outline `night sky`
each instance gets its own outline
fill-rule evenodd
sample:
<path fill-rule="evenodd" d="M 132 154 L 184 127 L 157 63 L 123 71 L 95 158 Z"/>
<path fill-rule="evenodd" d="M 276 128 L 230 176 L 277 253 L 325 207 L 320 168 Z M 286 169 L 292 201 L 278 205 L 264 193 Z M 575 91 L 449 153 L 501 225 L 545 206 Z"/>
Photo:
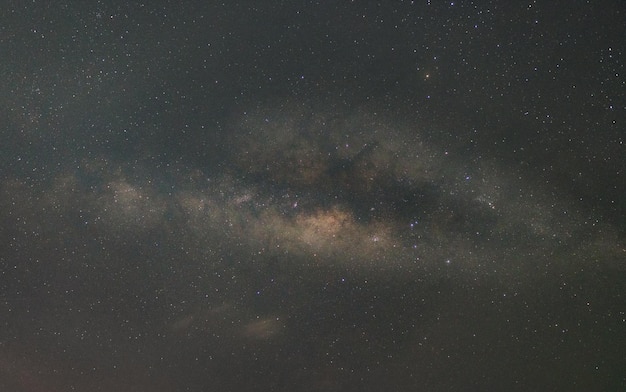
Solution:
<path fill-rule="evenodd" d="M 370 1 L 4 1 L 0 18 L 0 391 L 117 391 L 626 391 L 626 5 L 621 1 Z"/>

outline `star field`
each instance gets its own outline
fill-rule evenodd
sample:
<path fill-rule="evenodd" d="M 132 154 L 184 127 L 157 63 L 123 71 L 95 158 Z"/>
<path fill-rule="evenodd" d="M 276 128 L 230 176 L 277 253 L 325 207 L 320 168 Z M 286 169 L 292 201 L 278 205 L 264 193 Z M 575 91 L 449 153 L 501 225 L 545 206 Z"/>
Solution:
<path fill-rule="evenodd" d="M 0 389 L 24 391 L 186 391 L 573 390 L 623 390 L 626 244 L 625 163 L 626 86 L 624 68 L 624 7 L 619 3 L 425 1 L 375 2 L 251 2 L 189 4 L 104 2 L 10 3 L 0 23 L 2 140 L 0 153 Z"/>

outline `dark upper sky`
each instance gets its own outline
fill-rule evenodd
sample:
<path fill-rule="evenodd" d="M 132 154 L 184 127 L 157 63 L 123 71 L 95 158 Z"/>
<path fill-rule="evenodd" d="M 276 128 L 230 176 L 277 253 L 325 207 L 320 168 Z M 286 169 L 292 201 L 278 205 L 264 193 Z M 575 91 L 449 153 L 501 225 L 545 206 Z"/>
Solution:
<path fill-rule="evenodd" d="M 531 390 L 603 391 L 625 389 L 626 272 L 626 145 L 625 10 L 620 1 L 490 2 L 384 1 L 113 2 L 9 2 L 0 16 L 0 176 L 0 389 L 20 391 L 428 391 Z"/>

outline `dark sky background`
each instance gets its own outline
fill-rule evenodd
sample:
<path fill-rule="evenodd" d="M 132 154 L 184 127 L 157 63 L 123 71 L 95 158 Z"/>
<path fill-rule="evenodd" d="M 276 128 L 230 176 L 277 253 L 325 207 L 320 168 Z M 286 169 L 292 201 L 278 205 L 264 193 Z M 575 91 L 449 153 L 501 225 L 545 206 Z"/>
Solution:
<path fill-rule="evenodd" d="M 0 390 L 13 391 L 611 391 L 626 390 L 626 164 L 626 8 L 622 1 L 416 1 L 150 1 L 4 1 L 0 18 Z"/>

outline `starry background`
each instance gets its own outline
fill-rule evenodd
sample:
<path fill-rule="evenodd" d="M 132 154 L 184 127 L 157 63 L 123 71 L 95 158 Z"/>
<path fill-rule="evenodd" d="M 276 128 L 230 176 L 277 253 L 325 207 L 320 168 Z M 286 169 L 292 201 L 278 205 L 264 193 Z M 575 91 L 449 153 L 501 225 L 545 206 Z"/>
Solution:
<path fill-rule="evenodd" d="M 621 1 L 319 1 L 150 2 L 86 1 L 5 1 L 0 16 L 0 389 L 9 391 L 482 391 L 487 390 L 614 391 L 626 389 L 626 147 L 625 8 Z"/>

